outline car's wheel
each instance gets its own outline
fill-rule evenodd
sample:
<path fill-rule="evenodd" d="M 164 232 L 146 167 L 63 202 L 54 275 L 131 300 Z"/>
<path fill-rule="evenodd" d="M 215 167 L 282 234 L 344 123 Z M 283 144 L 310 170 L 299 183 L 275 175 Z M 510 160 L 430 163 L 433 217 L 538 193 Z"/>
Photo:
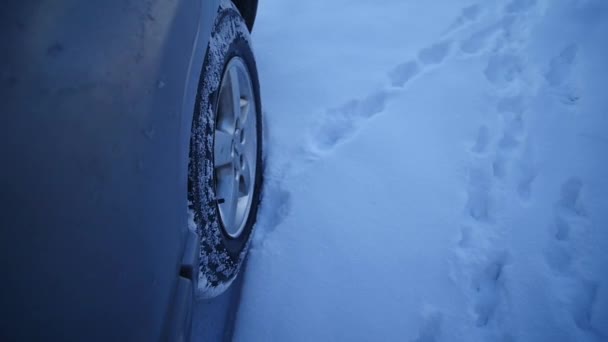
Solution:
<path fill-rule="evenodd" d="M 262 182 L 262 123 L 258 76 L 247 27 L 235 6 L 229 1 L 223 1 L 219 10 L 203 65 L 193 118 L 189 172 L 189 207 L 196 230 L 200 238 L 200 268 L 198 286 L 198 297 L 211 297 L 222 293 L 235 278 L 244 260 L 256 218 Z"/>

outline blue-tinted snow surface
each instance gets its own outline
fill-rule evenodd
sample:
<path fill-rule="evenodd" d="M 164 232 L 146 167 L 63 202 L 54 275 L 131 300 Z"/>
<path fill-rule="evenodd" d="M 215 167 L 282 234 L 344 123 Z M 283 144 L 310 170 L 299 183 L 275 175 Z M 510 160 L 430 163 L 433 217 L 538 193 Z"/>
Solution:
<path fill-rule="evenodd" d="M 602 0 L 423 1 L 411 0 L 339 0 L 331 1 L 261 0 L 254 38 L 267 122 L 267 185 L 244 284 L 234 337 L 241 341 L 608 341 L 608 89 L 608 3 Z"/>

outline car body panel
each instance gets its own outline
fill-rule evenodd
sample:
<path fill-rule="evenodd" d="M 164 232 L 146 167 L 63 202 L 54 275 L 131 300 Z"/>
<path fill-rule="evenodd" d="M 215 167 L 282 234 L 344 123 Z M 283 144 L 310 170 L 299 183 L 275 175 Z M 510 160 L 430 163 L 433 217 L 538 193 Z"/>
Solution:
<path fill-rule="evenodd" d="M 79 340 L 86 334 L 86 340 L 128 340 L 151 341 L 170 336 L 170 324 L 185 240 L 188 233 L 186 204 L 188 149 L 194 102 L 203 61 L 219 0 L 127 1 L 112 0 L 100 1 L 62 0 L 8 1 L 1 14 L 2 29 L 0 36 L 8 52 L 1 55 L 0 94 L 2 110 L 0 133 L 3 166 L 0 171 L 1 231 L 0 250 L 4 273 L 0 292 L 3 326 L 0 332 L 0 340 Z"/>

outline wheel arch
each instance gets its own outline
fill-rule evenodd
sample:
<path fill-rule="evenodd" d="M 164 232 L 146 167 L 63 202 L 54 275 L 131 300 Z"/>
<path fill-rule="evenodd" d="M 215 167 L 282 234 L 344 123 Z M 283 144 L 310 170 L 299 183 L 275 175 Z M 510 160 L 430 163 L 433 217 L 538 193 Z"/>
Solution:
<path fill-rule="evenodd" d="M 255 20 L 257 14 L 258 0 L 232 0 L 238 9 L 244 19 L 249 30 L 251 32 L 253 28 Z"/>

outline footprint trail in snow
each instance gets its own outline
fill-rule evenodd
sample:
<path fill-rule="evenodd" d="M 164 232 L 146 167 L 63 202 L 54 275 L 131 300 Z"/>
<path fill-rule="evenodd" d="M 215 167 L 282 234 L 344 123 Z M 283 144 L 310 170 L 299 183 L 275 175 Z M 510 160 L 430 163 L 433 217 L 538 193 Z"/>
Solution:
<path fill-rule="evenodd" d="M 296 208 L 288 182 L 323 161 L 339 154 L 342 148 L 356 142 L 362 130 L 374 120 L 381 121 L 384 115 L 394 114 L 387 109 L 419 85 L 455 65 L 475 66 L 477 74 L 470 78 L 480 83 L 474 91 L 481 91 L 479 103 L 469 107 L 483 112 L 474 120 L 469 118 L 466 141 L 453 141 L 464 158 L 459 178 L 462 201 L 457 204 L 456 221 L 444 231 L 455 236 L 448 249 L 450 286 L 458 287 L 465 305 L 458 312 L 443 303 L 430 303 L 433 309 L 418 308 L 419 327 L 406 340 L 424 342 L 453 340 L 496 341 L 571 340 L 600 341 L 606 336 L 598 322 L 603 318 L 607 285 L 601 278 L 588 271 L 585 247 L 596 231 L 586 198 L 589 187 L 587 179 L 573 170 L 568 177 L 556 180 L 548 166 L 541 126 L 560 120 L 543 105 L 551 101 L 554 110 L 574 115 L 578 113 L 582 90 L 575 80 L 583 49 L 576 41 L 564 41 L 551 57 L 533 60 L 531 49 L 534 26 L 543 20 L 548 2 L 539 0 L 484 1 L 464 6 L 436 40 L 419 46 L 385 71 L 386 82 L 365 95 L 324 110 L 313 118 L 302 143 L 274 174 L 269 175 L 264 192 L 265 205 L 273 207 L 273 213 L 260 222 L 264 235 L 273 233 Z M 545 246 L 524 256 L 520 252 L 527 243 Z M 528 309 L 545 315 L 538 317 L 524 317 Z M 549 201 L 547 193 L 555 194 Z"/>

